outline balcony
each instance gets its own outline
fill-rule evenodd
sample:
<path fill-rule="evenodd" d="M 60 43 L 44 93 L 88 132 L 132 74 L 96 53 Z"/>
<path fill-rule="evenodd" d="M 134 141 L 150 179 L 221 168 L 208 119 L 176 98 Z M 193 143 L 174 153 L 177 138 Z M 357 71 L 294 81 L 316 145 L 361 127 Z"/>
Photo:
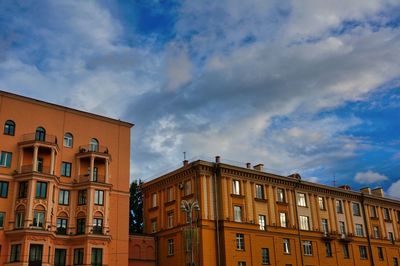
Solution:
<path fill-rule="evenodd" d="M 33 164 L 29 164 L 31 165 L 22 165 L 21 168 L 21 174 L 34 172 L 46 174 L 54 174 L 52 173 L 51 173 L 51 169 L 50 166 L 41 166 L 39 165 L 36 171 L 33 170 Z"/>
<path fill-rule="evenodd" d="M 92 233 L 98 235 L 103 235 L 103 227 L 101 226 L 93 226 Z"/>
<path fill-rule="evenodd" d="M 79 178 L 79 183 L 91 182 L 100 183 L 107 183 L 104 175 L 93 175 L 92 181 L 89 174 L 84 174 L 86 175 L 80 175 Z"/>
<path fill-rule="evenodd" d="M 323 239 L 327 241 L 330 241 L 336 239 L 335 235 L 331 233 L 327 232 L 323 232 L 322 240 Z"/>
<path fill-rule="evenodd" d="M 341 234 L 339 239 L 342 243 L 343 242 L 347 243 L 352 241 L 353 240 L 350 234 L 349 235 L 345 234 Z"/>
<path fill-rule="evenodd" d="M 35 142 L 51 145 L 57 145 L 57 137 L 53 135 L 47 135 L 49 134 L 39 136 L 35 133 L 30 133 L 22 135 L 22 136 L 20 144 L 36 143 Z"/>
<path fill-rule="evenodd" d="M 105 154 L 109 154 L 109 152 L 108 147 L 104 146 L 96 145 L 92 145 L 88 144 L 90 145 L 85 145 L 79 146 L 79 153 L 94 153 Z"/>

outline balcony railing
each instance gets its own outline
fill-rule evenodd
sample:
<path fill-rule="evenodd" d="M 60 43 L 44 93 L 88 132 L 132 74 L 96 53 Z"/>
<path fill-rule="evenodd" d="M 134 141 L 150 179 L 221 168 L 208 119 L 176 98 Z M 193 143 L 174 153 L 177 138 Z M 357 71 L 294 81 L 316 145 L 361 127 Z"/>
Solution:
<path fill-rule="evenodd" d="M 50 167 L 48 166 L 38 166 L 36 172 L 47 174 L 53 174 L 50 171 Z M 33 172 L 33 165 L 31 164 L 29 165 L 22 165 L 21 169 L 21 173 L 28 173 Z"/>
<path fill-rule="evenodd" d="M 43 135 L 39 135 L 35 133 L 30 133 L 22 135 L 22 139 L 21 140 L 22 142 L 33 141 L 43 142 L 46 143 L 57 144 L 57 137 L 53 135 L 47 135 L 49 134 Z"/>
<path fill-rule="evenodd" d="M 108 147 L 104 146 L 96 145 L 92 145 L 88 144 L 90 145 L 85 145 L 79 146 L 79 153 L 94 152 L 108 154 L 109 152 Z"/>
<path fill-rule="evenodd" d="M 103 233 L 103 227 L 101 226 L 93 226 L 93 229 L 92 230 L 93 234 L 102 235 Z"/>
<path fill-rule="evenodd" d="M 105 176 L 103 175 L 94 175 L 92 180 L 90 180 L 90 175 L 88 174 L 84 174 L 86 175 L 80 175 L 79 177 L 79 181 L 80 183 L 85 182 L 93 182 L 102 183 L 106 183 L 105 180 Z"/>

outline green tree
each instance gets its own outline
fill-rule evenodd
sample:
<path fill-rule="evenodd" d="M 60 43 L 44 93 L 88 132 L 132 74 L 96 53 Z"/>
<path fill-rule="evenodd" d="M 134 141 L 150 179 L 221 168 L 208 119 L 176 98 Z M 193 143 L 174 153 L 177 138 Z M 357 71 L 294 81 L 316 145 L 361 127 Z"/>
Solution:
<path fill-rule="evenodd" d="M 131 183 L 130 188 L 130 205 L 129 226 L 129 232 L 130 234 L 137 233 L 142 233 L 143 231 L 143 200 L 142 196 L 141 187 L 143 183 L 140 179 L 139 181 L 135 181 Z"/>

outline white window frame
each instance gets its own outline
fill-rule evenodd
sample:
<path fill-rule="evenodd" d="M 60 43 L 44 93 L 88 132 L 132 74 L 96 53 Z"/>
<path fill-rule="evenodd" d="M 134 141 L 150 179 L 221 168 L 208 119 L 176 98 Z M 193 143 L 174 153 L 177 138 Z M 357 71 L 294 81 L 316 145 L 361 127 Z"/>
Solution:
<path fill-rule="evenodd" d="M 242 207 L 240 206 L 235 205 L 234 208 L 234 221 L 237 222 L 242 222 Z"/>
<path fill-rule="evenodd" d="M 301 230 L 305 230 L 309 231 L 310 229 L 310 225 L 309 218 L 310 217 L 301 215 L 299 216 L 300 224 L 300 228 Z"/>
<path fill-rule="evenodd" d="M 166 240 L 168 241 L 167 246 L 168 248 L 167 253 L 168 251 L 168 256 L 173 256 L 174 254 L 174 239 L 170 239 Z"/>
<path fill-rule="evenodd" d="M 236 235 L 236 250 L 245 250 L 245 243 L 244 234 L 238 233 Z"/>
<path fill-rule="evenodd" d="M 303 251 L 305 256 L 312 256 L 313 254 L 312 245 L 312 241 L 306 240 L 304 241 L 303 242 Z"/>
<path fill-rule="evenodd" d="M 280 226 L 286 228 L 288 227 L 287 214 L 284 212 L 280 212 L 279 214 L 280 222 Z"/>
<path fill-rule="evenodd" d="M 307 207 L 306 196 L 306 194 L 304 193 L 299 193 L 301 192 L 297 193 L 297 202 L 298 206 L 303 207 Z"/>
<path fill-rule="evenodd" d="M 241 195 L 240 186 L 240 181 L 238 180 L 234 180 L 236 179 L 232 180 L 232 194 L 237 195 Z"/>
<path fill-rule="evenodd" d="M 284 254 L 290 254 L 290 239 L 284 238 L 283 241 L 283 250 Z"/>
<path fill-rule="evenodd" d="M 262 230 L 266 230 L 266 216 L 264 215 L 259 215 L 259 229 Z"/>

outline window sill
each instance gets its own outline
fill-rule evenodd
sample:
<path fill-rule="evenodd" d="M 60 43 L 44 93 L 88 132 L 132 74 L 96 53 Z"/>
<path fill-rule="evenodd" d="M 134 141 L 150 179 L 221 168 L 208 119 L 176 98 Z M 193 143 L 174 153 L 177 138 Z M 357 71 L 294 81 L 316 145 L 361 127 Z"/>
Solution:
<path fill-rule="evenodd" d="M 263 203 L 267 202 L 267 199 L 259 198 L 254 198 L 255 201 L 260 202 L 265 202 Z"/>
<path fill-rule="evenodd" d="M 245 249 L 236 249 L 236 251 L 245 252 Z"/>
<path fill-rule="evenodd" d="M 377 217 L 370 217 L 371 220 L 379 220 L 379 218 Z"/>
<path fill-rule="evenodd" d="M 242 199 L 246 197 L 243 195 L 237 194 L 233 194 L 232 192 L 231 197 L 240 198 Z"/>
<path fill-rule="evenodd" d="M 285 202 L 276 201 L 276 204 L 286 206 L 288 206 L 288 204 L 289 203 Z"/>
<path fill-rule="evenodd" d="M 189 199 L 193 197 L 193 193 L 190 193 L 190 194 L 182 196 L 182 198 L 180 199 L 184 200 Z"/>
<path fill-rule="evenodd" d="M 158 209 L 158 206 L 155 206 L 148 209 L 149 213 L 150 212 L 154 211 Z"/>

